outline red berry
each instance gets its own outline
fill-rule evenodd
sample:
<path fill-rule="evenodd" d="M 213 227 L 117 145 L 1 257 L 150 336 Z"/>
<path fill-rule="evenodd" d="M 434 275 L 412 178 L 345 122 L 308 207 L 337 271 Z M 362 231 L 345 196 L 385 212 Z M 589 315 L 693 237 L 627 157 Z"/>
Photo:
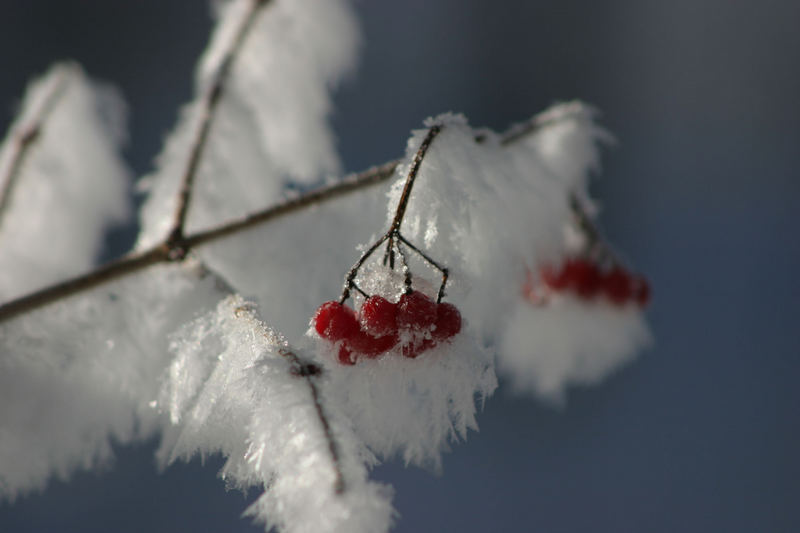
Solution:
<path fill-rule="evenodd" d="M 355 365 L 355 359 L 349 348 L 342 344 L 339 349 L 337 359 L 339 363 L 345 365 L 350 366 Z"/>
<path fill-rule="evenodd" d="M 379 337 L 375 337 L 364 331 L 361 331 L 348 341 L 348 345 L 352 351 L 369 358 L 373 358 L 383 353 L 392 349 L 398 343 L 399 339 L 397 333 Z"/>
<path fill-rule="evenodd" d="M 424 294 L 418 291 L 414 291 L 402 295 L 398 303 L 396 319 L 397 326 L 404 329 L 429 330 L 436 320 L 437 312 L 437 304 Z"/>
<path fill-rule="evenodd" d="M 397 305 L 378 295 L 372 295 L 363 304 L 360 311 L 360 318 L 362 329 L 371 335 L 376 337 L 380 337 L 394 333 L 397 331 L 396 319 Z"/>
<path fill-rule="evenodd" d="M 633 281 L 633 292 L 635 301 L 642 307 L 648 306 L 651 296 L 651 292 L 649 282 L 642 276 L 636 276 Z"/>
<path fill-rule="evenodd" d="M 568 287 L 572 289 L 581 297 L 585 299 L 590 299 L 597 293 L 600 287 L 600 277 L 596 265 L 583 259 L 570 259 L 565 264 L 563 270 L 563 274 L 566 278 Z"/>
<path fill-rule="evenodd" d="M 610 271 L 601 276 L 600 283 L 603 293 L 614 303 L 618 305 L 623 305 L 631 298 L 633 290 L 633 281 L 630 274 L 626 270 L 619 266 L 614 266 Z"/>
<path fill-rule="evenodd" d="M 540 275 L 544 284 L 553 289 L 558 291 L 567 288 L 569 281 L 566 275 L 565 264 L 561 269 L 557 270 L 548 264 L 540 269 Z"/>
<path fill-rule="evenodd" d="M 437 309 L 436 327 L 433 331 L 433 337 L 438 340 L 449 339 L 461 331 L 461 316 L 459 310 L 452 304 L 444 302 L 438 304 Z"/>
<path fill-rule="evenodd" d="M 401 352 L 404 357 L 411 358 L 416 358 L 425 351 L 434 347 L 437 343 L 432 339 L 424 338 L 417 341 L 401 346 Z"/>
<path fill-rule="evenodd" d="M 359 329 L 359 325 L 353 310 L 348 307 L 343 305 L 336 301 L 330 301 L 322 304 L 318 309 L 313 319 L 315 329 L 320 336 L 328 340 L 335 341 L 349 338 L 358 333 Z"/>

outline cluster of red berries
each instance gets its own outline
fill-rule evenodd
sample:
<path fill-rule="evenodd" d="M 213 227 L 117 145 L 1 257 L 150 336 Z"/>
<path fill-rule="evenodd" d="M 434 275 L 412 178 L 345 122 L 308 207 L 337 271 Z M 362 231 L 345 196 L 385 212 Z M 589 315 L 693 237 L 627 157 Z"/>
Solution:
<path fill-rule="evenodd" d="M 634 301 L 641 307 L 647 306 L 650 299 L 650 286 L 644 277 L 629 272 L 617 263 L 609 269 L 603 270 L 596 264 L 583 258 L 570 258 L 564 262 L 558 270 L 551 267 L 545 267 L 540 270 L 540 275 L 543 282 L 550 289 L 556 291 L 570 291 L 586 301 L 602 294 L 616 305 L 623 305 L 630 301 Z"/>
<path fill-rule="evenodd" d="M 415 358 L 423 352 L 456 335 L 461 330 L 461 314 L 454 305 L 442 302 L 437 303 L 419 291 L 413 291 L 402 295 L 396 304 L 378 295 L 371 296 L 365 300 L 358 314 L 352 309 L 336 301 L 324 302 L 318 309 L 313 319 L 313 326 L 321 338 L 334 342 L 340 342 L 337 359 L 341 364 L 353 365 L 359 357 L 374 358 L 398 346 L 402 355 L 409 358 Z"/>

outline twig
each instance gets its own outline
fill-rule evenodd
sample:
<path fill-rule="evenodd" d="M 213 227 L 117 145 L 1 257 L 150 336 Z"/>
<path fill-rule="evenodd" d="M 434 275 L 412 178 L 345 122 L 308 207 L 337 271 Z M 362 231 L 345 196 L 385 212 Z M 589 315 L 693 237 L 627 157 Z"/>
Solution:
<path fill-rule="evenodd" d="M 321 203 L 354 191 L 380 183 L 391 177 L 398 162 L 394 161 L 378 167 L 374 167 L 330 186 L 324 187 L 223 225 L 191 235 L 180 241 L 165 243 L 135 254 L 124 256 L 99 267 L 93 271 L 50 286 L 0 305 L 0 322 L 11 319 L 19 315 L 56 301 L 96 287 L 106 282 L 134 273 L 143 268 L 162 262 L 176 261 L 182 259 L 188 250 L 224 238 L 241 231 L 315 204 Z"/>
<path fill-rule="evenodd" d="M 57 78 L 52 84 L 40 107 L 28 122 L 19 126 L 12 134 L 12 145 L 9 163 L 0 179 L 0 222 L 2 222 L 9 201 L 18 180 L 22 166 L 31 149 L 40 137 L 44 123 L 58 103 L 67 85 L 71 71 L 65 69 L 60 72 Z"/>
<path fill-rule="evenodd" d="M 187 236 L 183 241 L 184 245 L 190 248 L 208 243 L 270 221 L 275 218 L 294 212 L 306 207 L 324 202 L 364 188 L 382 183 L 392 177 L 399 161 L 392 161 L 350 176 L 337 183 L 308 192 L 270 207 L 245 216 L 239 219 L 228 222 L 216 227 Z"/>
<path fill-rule="evenodd" d="M 309 388 L 315 408 L 317 416 L 328 444 L 334 468 L 335 474 L 334 490 L 336 494 L 342 494 L 345 490 L 345 485 L 343 473 L 341 467 L 338 447 L 335 440 L 327 417 L 324 412 L 315 378 L 322 374 L 322 369 L 316 365 L 302 362 L 300 358 L 291 350 L 287 348 L 280 348 L 279 353 L 290 361 L 293 374 L 305 380 Z"/>
<path fill-rule="evenodd" d="M 246 38 L 254 24 L 260 9 L 270 2 L 270 0 L 251 0 L 249 9 L 245 14 L 235 35 L 224 55 L 210 83 L 204 90 L 198 112 L 200 117 L 198 126 L 193 135 L 188 158 L 181 179 L 174 220 L 168 238 L 168 242 L 178 242 L 184 240 L 184 230 L 192 193 L 194 180 L 197 173 L 202 155 L 207 143 L 212 123 L 222 97 L 224 89 L 234 62 L 239 53 Z"/>
<path fill-rule="evenodd" d="M 0 306 L 0 322 L 11 319 L 17 316 L 54 302 L 96 287 L 105 283 L 136 272 L 149 266 L 169 260 L 169 249 L 165 245 L 160 245 L 151 249 L 138 253 L 126 256 L 101 266 L 87 274 L 75 277 L 47 287 L 24 296 L 10 301 Z"/>
<path fill-rule="evenodd" d="M 389 263 L 390 268 L 394 269 L 394 256 L 396 243 L 400 241 L 407 245 L 443 273 L 443 284 L 439 291 L 439 302 L 444 292 L 444 287 L 447 277 L 447 271 L 431 260 L 400 235 L 400 229 L 415 181 L 422 162 L 433 140 L 441 131 L 441 125 L 434 125 L 429 130 L 415 154 L 399 200 L 395 214 L 387 232 L 370 247 L 349 270 L 339 301 L 342 303 L 349 298 L 351 289 L 355 288 L 363 294 L 362 290 L 356 285 L 355 280 L 361 267 L 383 242 L 387 242 L 387 248 L 383 260 L 383 264 Z M 406 291 L 411 292 L 410 274 L 407 267 L 405 256 L 402 256 L 406 281 Z"/>

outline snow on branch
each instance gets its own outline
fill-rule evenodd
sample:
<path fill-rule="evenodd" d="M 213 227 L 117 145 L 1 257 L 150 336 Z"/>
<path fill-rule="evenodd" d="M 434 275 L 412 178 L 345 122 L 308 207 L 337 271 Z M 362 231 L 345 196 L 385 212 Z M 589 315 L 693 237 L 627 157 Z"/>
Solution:
<path fill-rule="evenodd" d="M 199 310 L 212 309 L 229 290 L 215 277 L 199 266 L 187 262 L 182 264 L 155 265 L 136 274 L 101 286 L 0 324 L 0 498 L 13 500 L 17 496 L 43 487 L 53 475 L 65 481 L 74 470 L 92 468 L 112 460 L 111 442 L 124 444 L 152 435 L 160 425 L 159 417 L 148 403 L 157 396 L 159 378 L 167 366 L 167 335 L 193 318 Z"/>
<path fill-rule="evenodd" d="M 157 405 L 168 413 L 173 428 L 167 430 L 160 454 L 166 463 L 182 458 L 219 453 L 227 459 L 220 475 L 228 484 L 242 489 L 258 485 L 265 491 L 247 512 L 261 521 L 287 532 L 387 532 L 392 520 L 391 489 L 367 480 L 365 461 L 370 461 L 370 455 L 353 433 L 348 420 L 327 396 L 326 377 L 320 368 L 309 364 L 277 334 L 265 326 L 256 316 L 254 307 L 239 297 L 228 297 L 216 309 L 185 326 L 172 338 L 171 349 L 174 355 Z"/>
<path fill-rule="evenodd" d="M 340 167 L 327 117 L 331 109 L 329 90 L 349 69 L 354 61 L 358 29 L 345 0 L 230 0 L 217 3 L 218 22 L 210 44 L 199 66 L 196 83 L 197 98 L 186 106 L 158 161 L 157 171 L 143 180 L 142 187 L 150 193 L 140 216 L 142 229 L 137 246 L 139 250 L 154 246 L 181 226 L 181 235 L 174 234 L 173 238 L 206 229 L 277 202 L 287 181 L 315 184 L 325 175 L 338 172 Z"/>
<path fill-rule="evenodd" d="M 89 268 L 95 261 L 108 226 L 125 221 L 129 214 L 129 172 L 119 155 L 120 146 L 125 139 L 124 126 L 125 108 L 120 96 L 111 88 L 90 82 L 76 64 L 59 64 L 30 86 L 18 116 L 0 150 L 0 274 L 0 300 L 6 300 Z"/>
<path fill-rule="evenodd" d="M 282 200 L 266 208 L 241 216 L 236 216 L 214 227 L 191 233 L 179 241 L 157 243 L 153 247 L 129 254 L 94 271 L 65 281 L 0 305 L 0 322 L 60 299 L 140 270 L 153 264 L 179 258 L 194 247 L 211 244 L 234 236 L 241 237 L 248 231 L 269 223 L 276 224 L 282 218 L 314 206 L 322 207 L 334 217 L 334 212 L 361 212 L 360 220 L 353 219 L 342 227 L 339 233 L 343 233 L 348 226 L 354 236 L 364 235 L 354 241 L 365 240 L 372 231 L 369 220 L 374 218 L 382 206 L 371 199 L 380 195 L 380 191 L 372 191 L 368 197 L 367 191 L 393 177 L 402 161 L 394 160 L 346 177 L 333 184 L 322 186 L 289 199 Z M 530 122 L 540 128 L 548 128 L 562 120 L 569 120 L 573 113 L 562 113 L 556 118 L 548 111 L 534 117 Z M 573 103 L 568 106 L 575 113 L 583 113 L 585 108 L 582 104 Z M 512 147 L 524 137 L 516 134 L 507 144 Z M 329 225 L 314 223 L 314 229 L 326 231 Z M 484 133 L 479 133 L 475 141 L 483 142 L 486 137 Z M 273 237 L 283 233 L 277 228 L 271 232 Z M 306 237 L 316 236 L 321 231 L 311 231 Z M 172 249 L 180 249 L 181 253 L 173 253 Z M 543 115 L 548 120 L 540 120 Z"/>

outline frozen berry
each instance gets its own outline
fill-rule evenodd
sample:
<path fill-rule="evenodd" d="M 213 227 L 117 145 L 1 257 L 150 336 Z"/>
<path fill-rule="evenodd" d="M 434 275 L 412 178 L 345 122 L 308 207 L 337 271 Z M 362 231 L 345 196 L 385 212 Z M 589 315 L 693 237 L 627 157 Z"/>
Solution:
<path fill-rule="evenodd" d="M 414 291 L 402 295 L 398 303 L 396 321 L 398 327 L 405 329 L 426 330 L 430 330 L 436 320 L 437 312 L 437 304 L 424 294 L 418 291 Z"/>
<path fill-rule="evenodd" d="M 589 299 L 596 295 L 600 288 L 600 274 L 595 264 L 583 259 L 572 259 L 565 264 L 564 271 L 568 279 L 568 286 L 584 299 Z"/>
<path fill-rule="evenodd" d="M 359 325 L 353 310 L 346 306 L 336 301 L 330 301 L 322 304 L 318 309 L 313 319 L 315 329 L 320 336 L 328 340 L 335 341 L 349 338 L 358 333 L 359 329 Z"/>
<path fill-rule="evenodd" d="M 558 291 L 566 289 L 569 284 L 569 280 L 566 273 L 566 269 L 564 267 L 557 269 L 550 265 L 546 265 L 540 269 L 540 275 L 543 283 L 552 289 Z"/>
<path fill-rule="evenodd" d="M 355 365 L 355 359 L 351 351 L 348 347 L 343 344 L 339 348 L 337 359 L 339 363 L 345 365 L 350 366 Z"/>
<path fill-rule="evenodd" d="M 397 333 L 379 337 L 375 337 L 364 331 L 361 331 L 348 341 L 348 346 L 352 351 L 369 358 L 373 358 L 392 349 L 398 342 L 399 338 Z"/>
<path fill-rule="evenodd" d="M 397 329 L 396 320 L 397 304 L 393 303 L 379 295 L 372 295 L 363 304 L 360 311 L 361 328 L 371 335 L 376 337 L 380 337 L 394 333 Z"/>
<path fill-rule="evenodd" d="M 600 282 L 601 288 L 604 294 L 614 303 L 618 305 L 622 305 L 629 301 L 632 295 L 632 280 L 630 275 L 626 270 L 619 266 L 615 266 L 602 276 Z"/>
<path fill-rule="evenodd" d="M 433 339 L 423 338 L 401 346 L 401 354 L 405 357 L 414 359 L 429 349 L 434 347 L 436 343 Z"/>
<path fill-rule="evenodd" d="M 437 310 L 437 315 L 435 323 L 435 328 L 432 333 L 435 339 L 441 340 L 450 338 L 460 332 L 461 328 L 461 316 L 459 310 L 452 304 L 446 302 L 438 303 Z"/>

